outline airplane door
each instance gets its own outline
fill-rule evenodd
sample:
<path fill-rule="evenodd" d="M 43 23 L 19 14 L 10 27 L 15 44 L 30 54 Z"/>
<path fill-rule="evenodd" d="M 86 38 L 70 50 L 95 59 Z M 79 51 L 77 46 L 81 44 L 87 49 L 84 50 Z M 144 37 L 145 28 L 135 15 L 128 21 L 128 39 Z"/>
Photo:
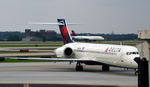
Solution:
<path fill-rule="evenodd" d="M 122 63 L 124 62 L 124 58 L 125 54 L 123 53 L 121 53 L 120 57 L 120 61 L 119 59 L 120 63 Z"/>

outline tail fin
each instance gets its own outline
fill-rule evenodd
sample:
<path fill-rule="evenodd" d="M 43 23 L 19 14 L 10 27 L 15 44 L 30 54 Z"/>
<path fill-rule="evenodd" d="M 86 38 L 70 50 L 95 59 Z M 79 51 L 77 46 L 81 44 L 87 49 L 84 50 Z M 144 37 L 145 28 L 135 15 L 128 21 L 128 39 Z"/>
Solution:
<path fill-rule="evenodd" d="M 58 23 L 60 23 L 60 25 L 59 26 L 62 38 L 64 44 L 70 43 L 74 42 L 72 40 L 72 37 L 71 37 L 69 32 L 68 31 L 67 25 L 65 21 L 65 19 L 57 19 Z"/>
<path fill-rule="evenodd" d="M 74 30 L 72 30 L 72 36 L 76 36 L 76 32 L 75 34 Z"/>

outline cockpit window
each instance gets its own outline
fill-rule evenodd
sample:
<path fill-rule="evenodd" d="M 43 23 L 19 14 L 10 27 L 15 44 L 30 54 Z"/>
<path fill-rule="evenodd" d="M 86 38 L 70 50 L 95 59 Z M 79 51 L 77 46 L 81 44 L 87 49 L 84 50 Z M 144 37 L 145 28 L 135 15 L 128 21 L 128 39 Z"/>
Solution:
<path fill-rule="evenodd" d="M 139 54 L 139 52 L 127 52 L 126 55 L 137 54 Z"/>

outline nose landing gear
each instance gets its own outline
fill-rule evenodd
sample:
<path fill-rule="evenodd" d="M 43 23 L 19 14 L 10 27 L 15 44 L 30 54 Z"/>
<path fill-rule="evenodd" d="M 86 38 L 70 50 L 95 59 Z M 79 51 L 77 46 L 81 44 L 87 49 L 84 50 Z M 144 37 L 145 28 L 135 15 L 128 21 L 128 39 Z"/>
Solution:
<path fill-rule="evenodd" d="M 139 75 L 138 74 L 138 69 L 135 69 L 135 76 Z"/>
<path fill-rule="evenodd" d="M 77 62 L 76 67 L 76 69 L 75 67 L 76 71 L 83 71 L 83 67 L 80 62 Z"/>

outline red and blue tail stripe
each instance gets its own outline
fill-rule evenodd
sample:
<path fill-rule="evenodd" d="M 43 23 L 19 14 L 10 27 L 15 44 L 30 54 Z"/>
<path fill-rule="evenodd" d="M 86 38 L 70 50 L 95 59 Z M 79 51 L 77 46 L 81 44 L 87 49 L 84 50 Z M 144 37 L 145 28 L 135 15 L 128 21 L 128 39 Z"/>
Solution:
<path fill-rule="evenodd" d="M 58 23 L 60 23 L 59 27 L 61 32 L 62 39 L 64 44 L 71 43 L 73 42 L 71 37 L 68 31 L 67 26 L 65 20 L 66 19 L 57 19 Z"/>

